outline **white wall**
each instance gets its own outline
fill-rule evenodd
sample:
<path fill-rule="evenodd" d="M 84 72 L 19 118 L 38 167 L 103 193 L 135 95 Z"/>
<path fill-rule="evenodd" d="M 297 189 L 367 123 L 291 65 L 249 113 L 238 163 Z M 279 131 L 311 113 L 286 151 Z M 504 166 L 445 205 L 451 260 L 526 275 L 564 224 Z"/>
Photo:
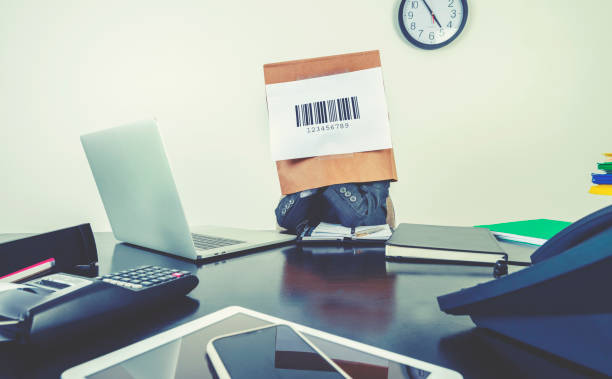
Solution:
<path fill-rule="evenodd" d="M 612 150 L 611 98 L 612 80 L 609 23 L 611 0 L 579 2 L 563 0 L 513 1 L 470 0 L 468 25 L 456 41 L 437 51 L 421 51 L 403 40 L 397 24 L 398 1 L 314 0 L 303 2 L 284 0 L 240 1 L 132 1 L 0 0 L 0 232 L 42 231 L 90 221 L 96 230 L 110 229 L 78 137 L 87 132 L 154 116 L 158 119 L 190 223 L 270 228 L 274 222 L 272 211 L 280 195 L 275 167 L 269 156 L 263 63 L 375 49 L 380 49 L 400 181 L 391 186 L 399 221 L 462 225 L 541 217 L 572 220 L 611 203 L 612 198 L 587 194 L 591 173 L 603 152 Z"/>

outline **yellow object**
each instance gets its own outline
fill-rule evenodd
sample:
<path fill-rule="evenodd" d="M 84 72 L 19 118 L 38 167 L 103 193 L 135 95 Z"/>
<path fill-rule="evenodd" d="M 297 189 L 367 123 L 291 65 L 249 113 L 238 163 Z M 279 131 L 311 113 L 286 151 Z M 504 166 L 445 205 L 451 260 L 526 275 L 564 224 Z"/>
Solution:
<path fill-rule="evenodd" d="M 612 185 L 594 185 L 590 187 L 589 193 L 593 194 L 604 195 L 612 195 Z"/>
<path fill-rule="evenodd" d="M 602 153 L 605 154 L 603 155 L 607 157 L 606 161 L 608 162 L 612 162 L 612 153 Z"/>

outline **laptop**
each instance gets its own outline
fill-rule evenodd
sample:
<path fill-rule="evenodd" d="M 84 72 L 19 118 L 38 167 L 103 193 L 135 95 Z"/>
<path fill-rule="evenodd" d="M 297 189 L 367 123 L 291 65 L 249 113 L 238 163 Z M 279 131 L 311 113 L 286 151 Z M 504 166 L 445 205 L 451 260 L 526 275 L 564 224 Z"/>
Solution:
<path fill-rule="evenodd" d="M 156 121 L 142 121 L 80 136 L 82 143 L 114 235 L 117 240 L 197 261 L 224 255 L 287 242 L 294 240 L 295 236 L 272 231 L 261 231 L 214 226 L 208 226 L 190 230 L 179 197 Z"/>

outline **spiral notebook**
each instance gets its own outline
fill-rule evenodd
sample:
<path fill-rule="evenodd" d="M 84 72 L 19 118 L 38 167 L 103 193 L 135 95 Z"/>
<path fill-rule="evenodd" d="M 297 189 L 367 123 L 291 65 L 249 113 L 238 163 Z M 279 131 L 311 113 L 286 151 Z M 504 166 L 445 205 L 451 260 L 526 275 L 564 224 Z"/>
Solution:
<path fill-rule="evenodd" d="M 297 241 L 302 243 L 315 242 L 320 242 L 365 243 L 378 243 L 383 244 L 392 234 L 391 228 L 387 224 L 379 225 L 354 227 L 352 228 L 336 224 L 322 222 L 315 226 L 307 227 L 302 234 L 298 237 Z"/>

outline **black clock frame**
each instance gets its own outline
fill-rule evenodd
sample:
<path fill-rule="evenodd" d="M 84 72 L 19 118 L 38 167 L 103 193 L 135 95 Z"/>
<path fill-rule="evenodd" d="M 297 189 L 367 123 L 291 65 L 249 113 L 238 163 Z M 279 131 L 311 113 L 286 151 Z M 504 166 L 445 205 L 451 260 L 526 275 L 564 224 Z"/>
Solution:
<path fill-rule="evenodd" d="M 456 33 L 452 37 L 445 41 L 441 43 L 437 44 L 429 44 L 423 43 L 417 40 L 410 35 L 407 30 L 404 23 L 403 16 L 403 9 L 407 1 L 413 1 L 411 0 L 402 0 L 399 7 L 398 18 L 399 25 L 402 33 L 407 40 L 417 47 L 428 50 L 432 50 L 440 48 L 447 45 L 453 41 L 462 31 L 466 23 L 468 15 L 468 9 L 467 0 L 460 0 L 462 4 L 463 10 L 463 15 L 461 23 Z"/>

